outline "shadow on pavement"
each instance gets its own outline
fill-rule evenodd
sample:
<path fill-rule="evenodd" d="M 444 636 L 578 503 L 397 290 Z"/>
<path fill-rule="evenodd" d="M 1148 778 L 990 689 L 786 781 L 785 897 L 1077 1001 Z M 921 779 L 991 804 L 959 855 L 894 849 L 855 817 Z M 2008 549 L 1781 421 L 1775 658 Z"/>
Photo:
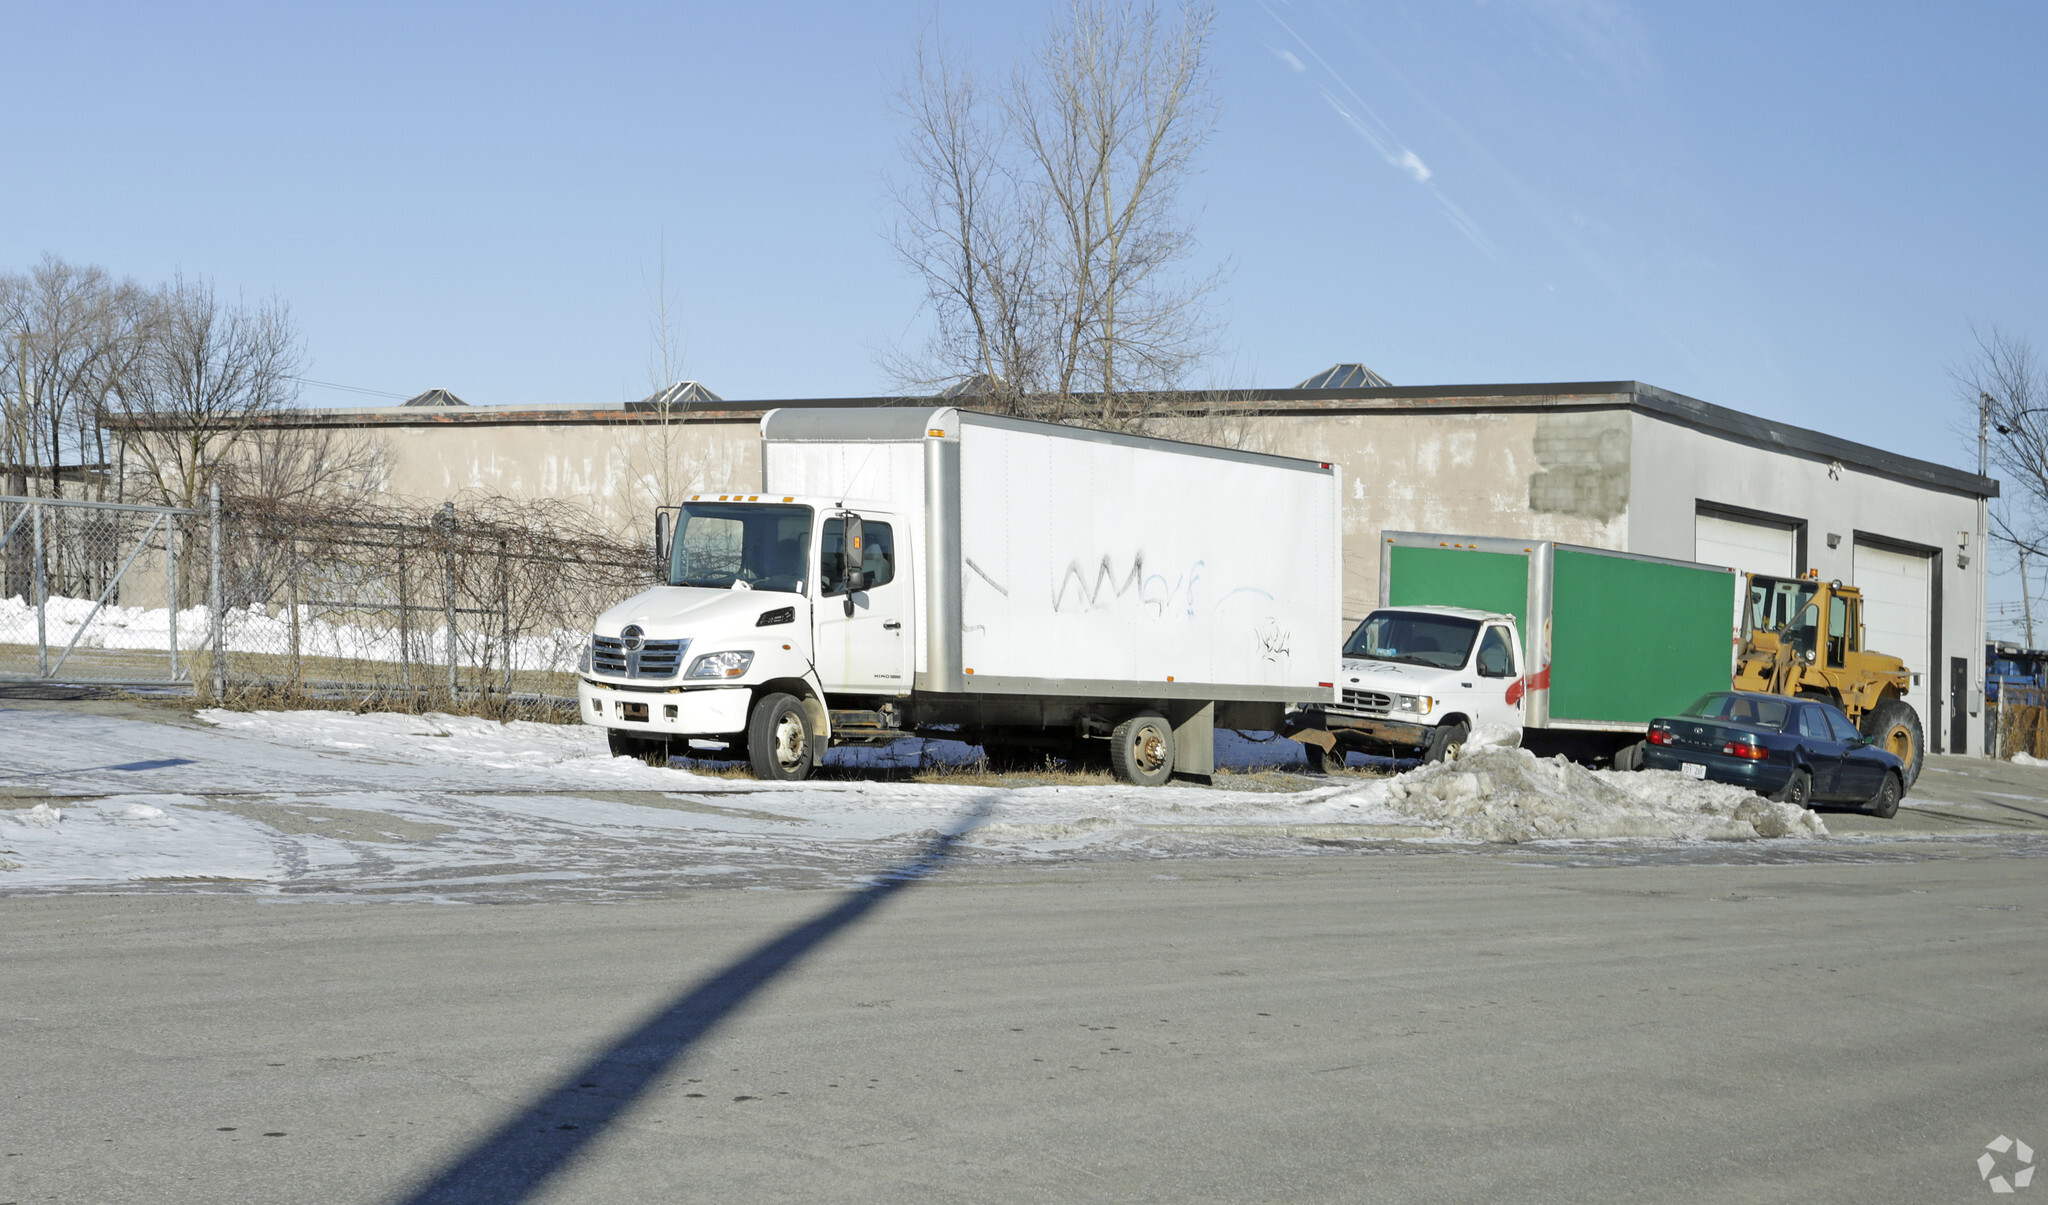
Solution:
<path fill-rule="evenodd" d="M 986 819 L 994 800 L 982 800 L 951 830 L 935 838 L 915 858 L 884 873 L 874 883 L 848 894 L 833 908 L 761 944 L 700 981 L 589 1062 L 570 1073 L 402 1201 L 403 1205 L 514 1205 L 529 1198 L 630 1107 L 688 1051 L 764 987 L 892 895 L 940 870 L 960 840 Z"/>

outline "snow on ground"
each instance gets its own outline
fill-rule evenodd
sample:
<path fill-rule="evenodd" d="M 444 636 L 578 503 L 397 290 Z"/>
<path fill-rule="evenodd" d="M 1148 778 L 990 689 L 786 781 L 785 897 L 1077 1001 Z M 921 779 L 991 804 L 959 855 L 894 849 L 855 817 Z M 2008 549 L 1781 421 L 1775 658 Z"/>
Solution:
<path fill-rule="evenodd" d="M 697 885 L 847 882 L 885 869 L 940 833 L 967 830 L 961 855 L 972 861 L 1312 852 L 1376 842 L 1687 841 L 1826 836 L 1814 813 L 1673 773 L 1601 773 L 1500 745 L 1473 746 L 1460 760 L 1379 779 L 1340 775 L 1298 791 L 1080 783 L 1007 787 L 970 780 L 923 783 L 852 775 L 792 785 L 657 767 L 607 754 L 601 729 L 435 715 L 204 711 L 188 726 L 64 712 L 0 710 L 0 740 L 16 754 L 0 778 L 0 805 L 0 891 L 136 883 L 227 882 L 267 891 L 431 898 L 521 899 L 564 894 L 603 899 Z M 922 742 L 902 742 L 888 759 L 914 764 Z"/>
<path fill-rule="evenodd" d="M 168 608 L 105 606 L 94 613 L 94 600 L 55 596 L 48 598 L 43 621 L 48 641 L 59 650 L 76 640 L 78 648 L 164 650 L 170 647 L 172 614 Z M 338 624 L 323 618 L 320 608 L 300 607 L 299 644 L 301 656 L 398 662 L 401 634 L 394 628 Z M 231 652 L 285 654 L 292 649 L 292 616 L 288 610 L 277 614 L 252 606 L 223 613 L 224 641 Z M 522 667 L 572 671 L 588 634 L 577 631 L 562 631 L 550 635 L 514 637 L 514 663 Z M 37 627 L 36 606 L 19 595 L 0 599 L 0 643 L 35 643 Z M 176 645 L 185 652 L 205 649 L 210 641 L 210 610 L 196 605 L 176 612 Z M 445 627 L 421 627 L 410 634 L 411 659 L 416 663 L 439 664 L 445 648 Z M 457 650 L 463 665 L 477 661 Z"/>

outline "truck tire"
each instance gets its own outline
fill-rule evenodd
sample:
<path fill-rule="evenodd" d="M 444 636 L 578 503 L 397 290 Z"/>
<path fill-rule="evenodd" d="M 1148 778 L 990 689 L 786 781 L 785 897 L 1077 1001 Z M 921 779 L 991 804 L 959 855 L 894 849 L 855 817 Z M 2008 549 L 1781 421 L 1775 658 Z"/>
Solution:
<path fill-rule="evenodd" d="M 1896 816 L 1904 792 L 1899 777 L 1887 771 L 1877 791 L 1867 803 L 1866 808 L 1873 817 L 1884 819 L 1890 819 Z"/>
<path fill-rule="evenodd" d="M 1173 730 L 1164 717 L 1154 711 L 1136 713 L 1116 726 L 1110 738 L 1110 759 L 1113 772 L 1120 780 L 1137 785 L 1160 786 L 1170 779 L 1175 761 Z"/>
<path fill-rule="evenodd" d="M 749 721 L 747 746 L 750 764 L 756 777 L 764 780 L 799 781 L 808 778 L 813 767 L 811 722 L 802 701 L 786 693 L 770 693 L 756 701 Z"/>
<path fill-rule="evenodd" d="M 1924 759 L 1925 743 L 1920 719 L 1910 705 L 1897 698 L 1887 698 L 1868 711 L 1863 718 L 1861 730 L 1867 741 L 1900 757 L 1904 772 L 1902 788 L 1909 788 L 1915 784 Z"/>
<path fill-rule="evenodd" d="M 669 743 L 664 739 L 655 739 L 637 736 L 614 728 L 606 728 L 609 752 L 615 757 L 626 757 L 645 760 L 657 754 L 662 754 L 665 762 Z"/>
<path fill-rule="evenodd" d="M 1462 721 L 1439 727 L 1432 732 L 1425 750 L 1424 762 L 1439 762 L 1447 760 L 1454 760 L 1463 747 L 1470 733 L 1470 726 Z"/>
<path fill-rule="evenodd" d="M 1617 771 L 1631 772 L 1642 770 L 1647 742 L 1639 741 L 1628 745 L 1617 751 L 1613 758 L 1613 768 Z"/>

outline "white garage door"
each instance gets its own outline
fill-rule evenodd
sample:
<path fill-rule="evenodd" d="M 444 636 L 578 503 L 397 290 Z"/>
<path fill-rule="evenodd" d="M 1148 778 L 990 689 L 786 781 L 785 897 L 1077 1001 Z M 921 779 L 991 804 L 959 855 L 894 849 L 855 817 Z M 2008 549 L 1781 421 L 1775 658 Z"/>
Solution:
<path fill-rule="evenodd" d="M 1795 562 L 1795 532 L 1786 528 L 1704 514 L 1696 515 L 1696 560 L 1703 563 L 1734 568 L 1745 572 L 1791 577 L 1798 571 Z"/>
<path fill-rule="evenodd" d="M 1946 731 L 1930 708 L 1933 667 L 1930 663 L 1931 620 L 1930 559 L 1923 555 L 1901 553 L 1857 543 L 1854 550 L 1854 584 L 1861 588 L 1865 601 L 1866 649 L 1902 657 L 1908 669 L 1921 676 L 1906 698 L 1920 717 L 1931 750 L 1943 748 Z"/>

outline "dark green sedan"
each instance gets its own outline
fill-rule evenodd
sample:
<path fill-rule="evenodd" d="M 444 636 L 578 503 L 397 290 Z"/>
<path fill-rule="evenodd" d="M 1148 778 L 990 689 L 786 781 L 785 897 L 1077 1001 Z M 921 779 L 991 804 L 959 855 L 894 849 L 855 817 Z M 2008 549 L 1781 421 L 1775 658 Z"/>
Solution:
<path fill-rule="evenodd" d="M 1855 802 L 1879 818 L 1894 817 L 1905 792 L 1903 764 L 1897 756 L 1868 742 L 1844 713 L 1828 702 L 1784 696 L 1731 691 L 1709 693 L 1680 715 L 1653 720 L 1640 751 L 1641 768 L 1679 771 L 1689 776 L 1747 787 L 1776 800 L 1804 805 L 1816 802 Z"/>

